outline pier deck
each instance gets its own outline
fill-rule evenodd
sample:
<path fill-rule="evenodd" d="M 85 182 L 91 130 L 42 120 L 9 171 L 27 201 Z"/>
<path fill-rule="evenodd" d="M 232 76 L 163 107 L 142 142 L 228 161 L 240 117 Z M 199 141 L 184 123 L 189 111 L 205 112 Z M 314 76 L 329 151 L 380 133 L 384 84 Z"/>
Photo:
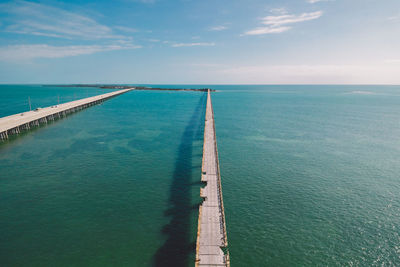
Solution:
<path fill-rule="evenodd" d="M 219 168 L 218 154 L 215 131 L 214 116 L 212 107 L 210 90 L 208 90 L 205 122 L 203 152 L 202 173 L 201 180 L 206 183 L 205 187 L 201 188 L 200 195 L 203 199 L 203 203 L 199 206 L 199 211 L 197 241 L 196 254 L 196 267 L 215 266 L 230 266 L 229 253 L 225 252 L 221 249 L 227 247 L 227 239 L 225 219 L 222 192 Z"/>
<path fill-rule="evenodd" d="M 41 108 L 34 110 L 5 117 L 0 118 L 0 140 L 8 139 L 8 136 L 14 134 L 19 134 L 23 130 L 27 130 L 35 126 L 54 120 L 58 118 L 64 117 L 70 113 L 77 111 L 102 102 L 112 97 L 122 94 L 133 89 L 125 89 L 104 94 L 86 98 L 45 108 Z"/>

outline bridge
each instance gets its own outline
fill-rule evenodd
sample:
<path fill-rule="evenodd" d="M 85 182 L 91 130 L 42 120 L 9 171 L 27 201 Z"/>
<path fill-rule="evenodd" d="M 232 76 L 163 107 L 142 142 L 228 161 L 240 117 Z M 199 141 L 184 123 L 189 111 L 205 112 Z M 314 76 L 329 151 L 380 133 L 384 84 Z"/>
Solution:
<path fill-rule="evenodd" d="M 200 196 L 204 199 L 199 208 L 198 227 L 196 250 L 196 260 L 195 267 L 218 266 L 230 266 L 229 253 L 226 248 L 228 246 L 223 200 L 218 155 L 213 109 L 211 99 L 211 93 L 208 89 L 207 98 L 203 149 L 202 172 L 201 181 L 206 183 L 205 187 L 200 189 Z"/>
<path fill-rule="evenodd" d="M 41 124 L 46 124 L 50 121 L 64 117 L 71 113 L 75 112 L 100 103 L 108 99 L 132 90 L 133 89 L 125 89 L 104 94 L 69 102 L 44 108 L 39 108 L 32 111 L 16 114 L 0 118 L 0 140 L 8 139 L 10 135 L 18 134 L 24 130 L 28 130 L 32 127 L 38 126 Z"/>

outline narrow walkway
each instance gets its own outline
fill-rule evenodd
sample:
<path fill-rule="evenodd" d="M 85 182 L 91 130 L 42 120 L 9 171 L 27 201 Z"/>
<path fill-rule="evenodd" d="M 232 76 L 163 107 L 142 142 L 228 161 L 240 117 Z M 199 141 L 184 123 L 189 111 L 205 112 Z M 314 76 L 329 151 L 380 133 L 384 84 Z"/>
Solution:
<path fill-rule="evenodd" d="M 212 107 L 210 90 L 208 90 L 205 122 L 203 152 L 202 173 L 201 180 L 206 183 L 205 187 L 201 189 L 200 194 L 204 200 L 199 209 L 198 228 L 196 252 L 196 267 L 215 266 L 230 266 L 229 253 L 221 249 L 227 247 L 227 239 L 225 219 L 222 192 L 219 168 L 218 154 L 215 131 L 214 116 Z"/>
<path fill-rule="evenodd" d="M 77 111 L 102 102 L 112 97 L 122 94 L 133 89 L 125 89 L 123 90 L 115 91 L 108 93 L 91 97 L 65 103 L 22 113 L 0 118 L 0 140 L 8 139 L 8 136 L 14 134 L 19 134 L 23 130 L 28 130 L 32 127 L 54 120 L 58 118 L 64 117 L 70 113 Z"/>

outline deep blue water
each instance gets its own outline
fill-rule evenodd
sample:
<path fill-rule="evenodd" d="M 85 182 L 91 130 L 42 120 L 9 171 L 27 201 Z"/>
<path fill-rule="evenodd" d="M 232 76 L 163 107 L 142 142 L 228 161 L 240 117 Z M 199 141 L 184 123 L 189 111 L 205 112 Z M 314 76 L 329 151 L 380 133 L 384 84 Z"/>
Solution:
<path fill-rule="evenodd" d="M 194 85 L 189 87 L 208 87 L 219 90 L 212 95 L 215 115 L 229 245 L 232 266 L 395 266 L 400 264 L 400 178 L 400 139 L 400 86 L 300 86 Z M 132 91 L 41 128 L 31 131 L 0 145 L 0 260 L 3 266 L 164 266 L 173 262 L 175 266 L 192 266 L 194 261 L 194 243 L 196 238 L 205 101 L 204 94 L 195 92 L 168 92 Z M 67 101 L 104 92 L 89 88 L 45 88 L 37 86 L 0 86 L 0 117 L 27 110 L 27 94 L 38 107 L 56 104 L 59 96 Z"/>

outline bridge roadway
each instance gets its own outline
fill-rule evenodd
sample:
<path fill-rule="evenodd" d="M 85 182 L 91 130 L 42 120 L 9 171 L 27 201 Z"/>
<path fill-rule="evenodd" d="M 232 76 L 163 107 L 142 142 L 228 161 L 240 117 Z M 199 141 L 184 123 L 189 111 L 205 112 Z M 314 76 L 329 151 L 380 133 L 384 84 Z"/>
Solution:
<path fill-rule="evenodd" d="M 9 135 L 18 134 L 23 130 L 28 130 L 32 127 L 45 123 L 45 125 L 48 121 L 52 121 L 58 118 L 64 117 L 69 114 L 102 102 L 110 98 L 124 93 L 133 89 L 129 89 L 119 90 L 104 94 L 86 98 L 61 104 L 48 107 L 44 108 L 40 108 L 35 110 L 0 118 L 0 140 L 8 139 Z"/>
<path fill-rule="evenodd" d="M 198 228 L 196 250 L 196 267 L 226 266 L 230 266 L 229 254 L 227 250 L 223 251 L 222 248 L 227 248 L 227 239 L 223 200 L 219 167 L 218 154 L 215 131 L 214 117 L 211 99 L 211 95 L 210 90 L 208 90 L 206 111 L 204 136 L 202 170 L 202 175 L 201 180 L 206 183 L 205 187 L 200 189 L 200 196 L 204 199 L 199 208 Z"/>

